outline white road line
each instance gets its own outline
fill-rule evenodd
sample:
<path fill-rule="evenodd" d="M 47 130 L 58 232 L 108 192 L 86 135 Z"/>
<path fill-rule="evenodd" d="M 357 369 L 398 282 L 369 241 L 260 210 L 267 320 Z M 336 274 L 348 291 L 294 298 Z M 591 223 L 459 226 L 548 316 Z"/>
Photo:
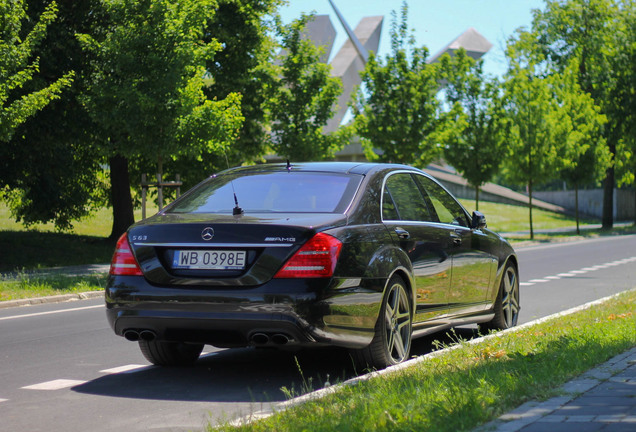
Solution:
<path fill-rule="evenodd" d="M 153 367 L 149 365 L 129 364 L 131 365 L 126 365 L 118 367 L 103 370 L 99 371 L 100 373 L 113 374 L 123 373 L 135 371 L 139 371 L 145 369 L 149 369 Z"/>
<path fill-rule="evenodd" d="M 44 312 L 28 314 L 10 316 L 6 317 L 0 317 L 0 321 L 16 319 L 23 318 L 31 317 L 48 315 L 55 314 L 70 312 L 86 310 L 100 308 L 104 308 L 104 305 L 95 305 L 93 306 L 89 306 L 70 309 L 57 310 L 53 311 Z"/>
<path fill-rule="evenodd" d="M 626 264 L 631 262 L 636 261 L 636 256 L 634 257 L 624 258 L 624 259 L 599 265 L 589 267 L 585 267 L 579 270 L 573 270 L 569 272 L 565 273 L 561 273 L 555 276 L 546 276 L 542 278 L 529 280 L 528 282 L 521 282 L 519 286 L 531 286 L 537 283 L 542 283 L 547 282 L 553 280 L 558 280 L 562 278 L 573 277 L 577 275 L 583 274 L 601 269 L 606 269 L 610 267 Z"/>
<path fill-rule="evenodd" d="M 8 401 L 8 399 L 4 399 L 0 398 L 0 403 Z"/>
<path fill-rule="evenodd" d="M 22 389 L 33 390 L 58 390 L 75 386 L 80 385 L 86 383 L 86 381 L 74 380 L 63 379 L 60 379 L 41 383 L 23 387 L 21 387 Z"/>

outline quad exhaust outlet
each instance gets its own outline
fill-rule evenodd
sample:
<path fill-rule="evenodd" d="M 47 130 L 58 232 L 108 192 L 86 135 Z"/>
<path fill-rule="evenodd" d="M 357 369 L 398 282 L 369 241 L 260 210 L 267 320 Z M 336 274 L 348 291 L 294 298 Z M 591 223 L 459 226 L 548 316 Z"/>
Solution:
<path fill-rule="evenodd" d="M 137 341 L 142 340 L 147 342 L 152 341 L 156 339 L 156 333 L 151 330 L 146 330 L 128 329 L 123 332 L 123 336 L 130 341 Z"/>

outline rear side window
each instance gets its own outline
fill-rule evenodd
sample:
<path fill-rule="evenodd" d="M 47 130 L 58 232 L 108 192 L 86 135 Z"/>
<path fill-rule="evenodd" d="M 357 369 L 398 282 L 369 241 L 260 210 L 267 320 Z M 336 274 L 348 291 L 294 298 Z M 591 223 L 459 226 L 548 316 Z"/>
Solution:
<path fill-rule="evenodd" d="M 420 190 L 409 173 L 394 174 L 387 178 L 384 191 L 382 206 L 382 214 L 383 220 L 423 221 L 431 221 L 431 214 Z"/>
<path fill-rule="evenodd" d="M 306 172 L 288 172 L 262 172 L 234 174 L 230 173 L 212 178 L 179 200 L 169 209 L 169 213 L 232 213 L 232 209 L 235 205 L 234 198 L 235 192 L 240 207 L 247 213 L 277 212 L 324 213 L 343 213 L 349 205 L 361 181 L 362 176 L 345 174 Z"/>

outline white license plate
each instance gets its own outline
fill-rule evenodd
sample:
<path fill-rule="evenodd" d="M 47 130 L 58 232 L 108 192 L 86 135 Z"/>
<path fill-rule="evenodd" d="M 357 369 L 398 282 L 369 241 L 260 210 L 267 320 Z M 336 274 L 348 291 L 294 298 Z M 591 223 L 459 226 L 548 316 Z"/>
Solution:
<path fill-rule="evenodd" d="M 173 262 L 173 268 L 184 269 L 224 270 L 241 270 L 245 268 L 246 255 L 245 251 L 202 250 L 201 250 L 179 250 L 175 252 Z"/>

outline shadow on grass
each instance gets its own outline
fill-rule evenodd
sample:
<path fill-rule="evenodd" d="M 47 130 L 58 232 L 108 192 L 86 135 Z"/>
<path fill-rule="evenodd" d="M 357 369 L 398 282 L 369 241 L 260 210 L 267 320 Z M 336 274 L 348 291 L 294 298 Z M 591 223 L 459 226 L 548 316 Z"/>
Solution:
<path fill-rule="evenodd" d="M 110 262 L 115 244 L 107 238 L 60 233 L 29 231 L 0 231 L 0 272 L 5 272 L 62 266 L 106 263 Z"/>

